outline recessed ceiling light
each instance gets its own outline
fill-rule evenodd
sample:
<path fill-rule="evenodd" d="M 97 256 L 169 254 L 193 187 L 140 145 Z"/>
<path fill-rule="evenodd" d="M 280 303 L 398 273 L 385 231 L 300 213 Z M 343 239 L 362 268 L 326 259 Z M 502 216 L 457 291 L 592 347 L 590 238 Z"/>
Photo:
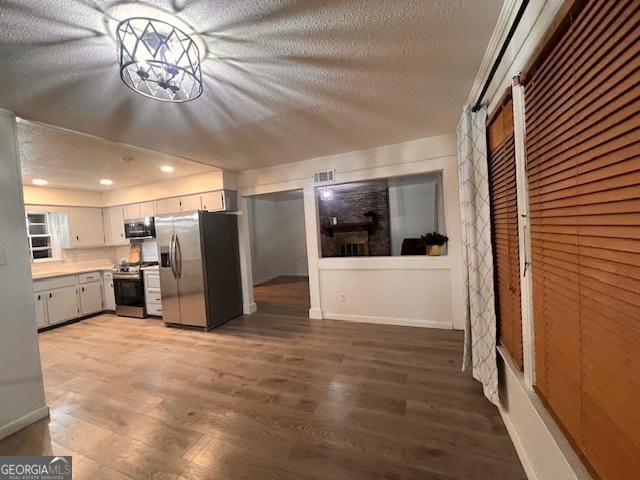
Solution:
<path fill-rule="evenodd" d="M 109 186 L 113 184 L 113 181 L 109 179 L 101 179 L 99 182 L 100 184 L 105 186 Z"/>
<path fill-rule="evenodd" d="M 167 165 L 165 165 L 160 167 L 161 171 L 167 173 L 171 173 L 174 171 L 174 167 Z"/>
<path fill-rule="evenodd" d="M 42 186 L 47 185 L 48 183 L 48 181 L 44 179 L 33 179 L 32 183 L 35 185 Z"/>

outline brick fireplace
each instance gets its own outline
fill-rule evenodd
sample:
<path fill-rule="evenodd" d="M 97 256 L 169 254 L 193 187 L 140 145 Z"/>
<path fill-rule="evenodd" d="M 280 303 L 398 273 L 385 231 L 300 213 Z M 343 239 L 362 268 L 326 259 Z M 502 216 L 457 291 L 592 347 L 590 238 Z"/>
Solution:
<path fill-rule="evenodd" d="M 319 209 L 319 216 L 321 227 L 321 251 L 323 257 L 356 256 L 387 256 L 391 254 L 391 244 L 389 214 L 388 187 L 386 181 L 367 182 L 341 185 L 328 187 L 332 194 L 331 198 L 323 198 L 321 194 L 323 189 L 317 189 L 316 193 Z M 335 217 L 336 225 L 332 224 Z"/>

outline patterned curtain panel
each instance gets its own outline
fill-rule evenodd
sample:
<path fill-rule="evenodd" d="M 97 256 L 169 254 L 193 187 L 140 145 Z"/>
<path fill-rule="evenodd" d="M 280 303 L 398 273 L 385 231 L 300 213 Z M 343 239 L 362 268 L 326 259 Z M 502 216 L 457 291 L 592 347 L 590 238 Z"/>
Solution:
<path fill-rule="evenodd" d="M 471 367 L 473 376 L 482 383 L 485 396 L 494 404 L 499 404 L 496 353 L 496 321 L 494 297 L 494 278 L 491 233 L 486 131 L 487 112 L 484 108 L 476 112 L 464 111 L 457 129 L 458 147 L 458 162 L 462 231 L 463 257 L 465 269 L 466 320 L 463 371 Z"/>

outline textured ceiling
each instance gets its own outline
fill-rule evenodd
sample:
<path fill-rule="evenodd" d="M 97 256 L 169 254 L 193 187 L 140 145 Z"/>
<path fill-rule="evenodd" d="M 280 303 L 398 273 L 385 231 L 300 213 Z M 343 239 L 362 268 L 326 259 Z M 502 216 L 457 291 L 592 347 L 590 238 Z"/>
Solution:
<path fill-rule="evenodd" d="M 141 2 L 172 13 L 191 26 L 206 44 L 207 52 L 203 65 L 204 94 L 193 103 L 165 104 L 136 95 L 120 82 L 114 41 L 108 33 L 109 15 L 123 0 L 1 0 L 0 9 L 0 106 L 27 118 L 232 169 L 255 168 L 404 141 L 453 131 L 501 8 L 502 0 L 311 0 L 301 1 L 172 0 Z"/>
<path fill-rule="evenodd" d="M 20 121 L 17 129 L 23 184 L 30 184 L 35 177 L 49 181 L 48 186 L 74 189 L 102 191 L 137 185 L 211 171 L 211 167 L 159 153 L 116 143 L 102 139 L 73 132 L 31 123 Z M 164 165 L 174 166 L 175 171 L 169 174 L 165 173 L 159 169 Z M 115 182 L 110 186 L 101 186 L 98 180 L 107 178 Z"/>

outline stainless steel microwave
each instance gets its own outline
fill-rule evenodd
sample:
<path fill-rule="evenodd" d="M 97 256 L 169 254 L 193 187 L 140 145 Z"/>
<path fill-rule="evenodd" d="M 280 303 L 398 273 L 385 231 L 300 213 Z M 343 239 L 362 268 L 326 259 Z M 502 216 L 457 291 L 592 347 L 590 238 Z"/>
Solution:
<path fill-rule="evenodd" d="M 128 239 L 134 239 L 155 238 L 156 234 L 154 217 L 146 217 L 142 219 L 128 220 L 125 221 L 125 237 Z"/>

